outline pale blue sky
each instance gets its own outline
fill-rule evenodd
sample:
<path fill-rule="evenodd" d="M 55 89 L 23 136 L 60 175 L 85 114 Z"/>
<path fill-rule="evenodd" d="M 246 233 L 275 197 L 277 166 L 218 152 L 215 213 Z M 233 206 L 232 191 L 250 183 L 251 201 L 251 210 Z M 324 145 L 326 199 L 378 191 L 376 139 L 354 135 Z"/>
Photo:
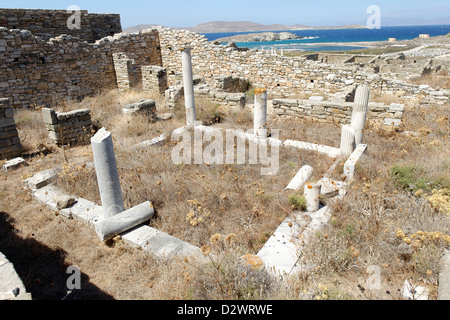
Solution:
<path fill-rule="evenodd" d="M 378 5 L 382 12 L 382 24 L 388 25 L 403 24 L 422 24 L 428 22 L 443 24 L 450 24 L 450 4 L 448 0 L 368 0 L 321 0 L 317 1 L 289 0 L 261 0 L 257 1 L 245 0 L 224 0 L 220 1 L 210 0 L 162 0 L 158 1 L 150 0 L 145 1 L 131 0 L 125 1 L 105 0 L 89 1 L 85 0 L 57 1 L 45 0 L 41 1 L 23 0 L 0 0 L 0 8 L 22 8 L 65 9 L 71 5 L 77 5 L 82 9 L 95 13 L 121 13 L 122 26 L 125 28 L 140 24 L 154 24 L 177 27 L 188 27 L 211 21 L 250 21 L 265 24 L 283 24 L 287 25 L 300 24 L 312 26 L 332 26 L 357 23 L 364 24 L 369 16 L 366 12 L 369 5 Z"/>

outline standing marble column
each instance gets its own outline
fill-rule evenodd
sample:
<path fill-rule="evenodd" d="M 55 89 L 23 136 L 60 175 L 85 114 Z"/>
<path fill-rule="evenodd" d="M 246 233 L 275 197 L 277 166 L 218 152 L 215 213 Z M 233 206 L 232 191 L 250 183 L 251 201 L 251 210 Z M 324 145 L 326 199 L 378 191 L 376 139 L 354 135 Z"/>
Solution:
<path fill-rule="evenodd" d="M 266 124 L 267 120 L 267 93 L 266 89 L 257 88 L 255 91 L 254 114 L 254 134 L 262 138 L 267 138 Z"/>
<path fill-rule="evenodd" d="M 304 196 L 306 201 L 306 211 L 309 212 L 314 212 L 318 211 L 320 207 L 320 202 L 321 186 L 322 185 L 318 184 L 307 183 L 305 186 Z"/>
<path fill-rule="evenodd" d="M 193 127 L 195 126 L 196 118 L 195 100 L 194 91 L 193 78 L 191 56 L 191 48 L 185 48 L 181 50 L 182 54 L 182 66 L 183 70 L 184 90 L 185 100 L 186 116 L 187 126 Z"/>
<path fill-rule="evenodd" d="M 370 96 L 370 90 L 366 85 L 362 85 L 357 88 L 355 95 L 355 99 L 352 117 L 351 126 L 355 131 L 355 138 L 356 146 L 362 143 L 364 131 L 365 128 L 369 102 Z"/>
<path fill-rule="evenodd" d="M 340 146 L 343 155 L 348 156 L 349 156 L 353 153 L 356 148 L 355 137 L 355 130 L 351 127 L 347 125 L 342 126 L 341 141 L 341 148 Z"/>
<path fill-rule="evenodd" d="M 111 133 L 102 128 L 97 133 L 91 140 L 95 167 L 102 204 L 105 219 L 112 217 L 124 211 L 124 207 L 116 161 L 113 144 Z"/>

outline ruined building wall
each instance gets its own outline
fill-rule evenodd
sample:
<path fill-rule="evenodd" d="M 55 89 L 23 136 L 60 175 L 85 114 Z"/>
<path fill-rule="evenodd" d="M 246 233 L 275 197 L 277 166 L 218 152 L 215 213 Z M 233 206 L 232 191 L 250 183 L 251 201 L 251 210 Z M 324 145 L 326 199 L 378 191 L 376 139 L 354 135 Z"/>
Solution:
<path fill-rule="evenodd" d="M 81 10 L 80 15 L 80 29 L 68 29 L 67 22 L 73 13 L 63 10 L 45 10 L 23 9 L 0 9 L 0 27 L 5 27 L 8 29 L 14 29 L 27 30 L 31 31 L 33 35 L 42 37 L 47 40 L 51 38 L 64 34 L 68 34 L 89 42 L 93 42 L 107 36 L 111 36 L 122 31 L 121 23 L 119 14 L 91 14 L 85 10 Z"/>
<path fill-rule="evenodd" d="M 425 64 L 421 61 L 411 58 L 403 59 L 393 59 L 387 62 L 381 61 L 375 56 L 369 57 L 337 55 L 325 56 L 317 53 L 312 57 L 290 57 L 275 55 L 265 51 L 257 50 L 242 51 L 231 46 L 217 45 L 209 41 L 202 35 L 184 30 L 175 30 L 158 26 L 163 64 L 167 69 L 169 85 L 173 85 L 178 81 L 182 80 L 181 54 L 180 49 L 184 47 L 192 48 L 192 62 L 194 75 L 206 78 L 207 82 L 212 83 L 219 77 L 230 76 L 242 77 L 250 81 L 254 86 L 265 87 L 276 98 L 289 98 L 314 89 L 327 90 L 331 92 L 339 91 L 346 87 L 361 84 L 366 84 L 373 90 L 388 93 L 402 92 L 405 96 L 416 94 L 430 95 L 430 88 L 426 86 L 413 85 L 407 83 L 408 78 L 421 75 Z"/>
<path fill-rule="evenodd" d="M 325 122 L 336 123 L 344 125 L 351 123 L 354 102 L 328 101 L 320 101 L 293 99 L 274 99 L 273 102 L 274 111 L 277 117 L 284 118 L 300 118 L 313 119 Z M 367 116 L 368 120 L 376 122 L 380 124 L 391 126 L 399 126 L 402 120 L 404 109 L 404 105 L 394 103 L 387 105 L 380 103 L 374 103 L 370 102 L 368 106 L 368 111 Z"/>
<path fill-rule="evenodd" d="M 43 108 L 42 111 L 43 119 L 50 137 L 57 145 L 70 145 L 88 142 L 91 137 L 92 137 L 93 129 L 91 117 L 89 109 L 82 109 L 64 113 L 55 111 L 55 110 L 48 108 Z"/>
<path fill-rule="evenodd" d="M 114 53 L 123 52 L 133 59 L 139 65 L 162 65 L 158 33 L 155 29 L 136 34 L 117 34 L 112 37 L 107 37 L 92 43 L 82 41 L 69 35 L 63 35 L 46 41 L 38 38 L 28 31 L 10 30 L 0 27 L 0 96 L 11 98 L 11 105 L 28 107 L 38 105 L 50 106 L 61 100 L 82 98 L 82 97 L 94 95 L 102 91 L 117 88 L 113 57 Z"/>
<path fill-rule="evenodd" d="M 13 110 L 10 106 L 9 99 L 5 98 L 0 98 L 0 159 L 11 158 L 20 155 L 22 148 L 16 127 Z"/>

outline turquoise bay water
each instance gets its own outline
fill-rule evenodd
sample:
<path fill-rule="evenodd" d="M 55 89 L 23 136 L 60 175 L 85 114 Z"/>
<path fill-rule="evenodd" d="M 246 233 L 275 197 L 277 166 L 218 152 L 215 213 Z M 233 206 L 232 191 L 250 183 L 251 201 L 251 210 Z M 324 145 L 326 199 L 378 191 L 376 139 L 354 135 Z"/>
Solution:
<path fill-rule="evenodd" d="M 432 26 L 397 26 L 383 27 L 380 29 L 348 29 L 326 30 L 309 30 L 287 31 L 306 38 L 299 40 L 291 40 L 268 42 L 236 43 L 237 47 L 246 47 L 252 49 L 269 49 L 273 47 L 277 49 L 311 51 L 341 51 L 364 48 L 345 45 L 345 43 L 351 42 L 376 41 L 386 41 L 390 38 L 395 38 L 398 40 L 407 40 L 416 38 L 421 34 L 429 34 L 431 37 L 436 36 L 445 35 L 450 33 L 450 25 L 434 25 Z M 235 33 L 204 33 L 205 37 L 210 41 L 239 34 L 256 33 L 259 32 L 237 32 Z M 329 46 L 316 44 L 319 43 L 337 43 L 338 45 Z M 272 31 L 276 33 L 282 31 Z"/>

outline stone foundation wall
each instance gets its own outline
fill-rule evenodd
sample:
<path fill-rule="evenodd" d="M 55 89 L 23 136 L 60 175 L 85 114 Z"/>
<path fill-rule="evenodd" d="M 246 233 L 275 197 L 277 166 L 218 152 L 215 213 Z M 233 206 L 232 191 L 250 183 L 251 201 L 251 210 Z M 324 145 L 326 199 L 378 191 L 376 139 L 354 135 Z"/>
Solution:
<path fill-rule="evenodd" d="M 326 101 L 301 100 L 293 99 L 273 99 L 273 105 L 276 116 L 283 118 L 288 118 L 297 117 L 342 124 L 350 124 L 351 122 L 354 103 L 350 102 Z M 382 103 L 375 103 L 371 102 L 367 116 L 368 121 L 374 121 L 385 125 L 389 125 L 399 126 L 403 117 L 404 105 L 396 104 L 386 105 Z"/>
<path fill-rule="evenodd" d="M 33 35 L 42 37 L 47 40 L 51 38 L 65 34 L 77 37 L 84 41 L 93 42 L 102 38 L 122 32 L 121 22 L 119 14 L 91 14 L 84 10 L 80 10 L 80 29 L 69 29 L 68 24 L 68 20 L 74 13 L 66 10 L 44 10 L 22 9 L 0 9 L 0 27 L 5 27 L 8 29 L 30 30 Z"/>
<path fill-rule="evenodd" d="M 9 99 L 3 97 L 0 101 L 0 159 L 11 158 L 20 155 L 22 148 L 16 127 L 14 119 L 14 115 L 13 110 L 10 106 Z"/>
<path fill-rule="evenodd" d="M 11 30 L 0 28 L 0 95 L 10 98 L 12 106 L 31 107 L 38 105 L 51 106 L 61 100 L 72 99 L 79 99 L 97 94 L 104 90 L 117 89 L 116 76 L 113 59 L 113 53 L 124 53 L 135 62 L 136 66 L 147 65 L 162 65 L 158 32 L 154 30 L 150 30 L 136 34 L 117 34 L 113 37 L 107 37 L 93 43 L 82 41 L 69 35 L 65 35 L 45 41 L 34 36 L 29 31 Z"/>
<path fill-rule="evenodd" d="M 49 137 L 58 145 L 66 145 L 83 144 L 89 141 L 93 133 L 93 129 L 90 112 L 88 109 L 77 110 L 65 113 L 59 112 L 49 108 L 43 108 L 42 110 L 43 120 L 49 133 Z"/>

